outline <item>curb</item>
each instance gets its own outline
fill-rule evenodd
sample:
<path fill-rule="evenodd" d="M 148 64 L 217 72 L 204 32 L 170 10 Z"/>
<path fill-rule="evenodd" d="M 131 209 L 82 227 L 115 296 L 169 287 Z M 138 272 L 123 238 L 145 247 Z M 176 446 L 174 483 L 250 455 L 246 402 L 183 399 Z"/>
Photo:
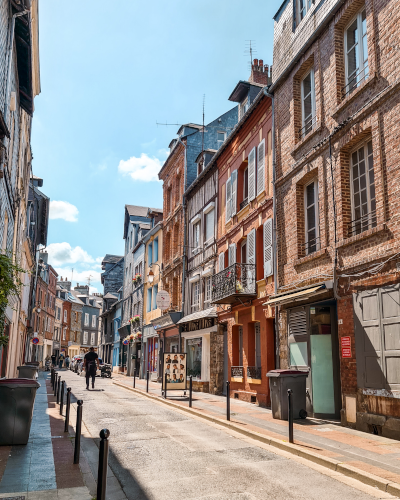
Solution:
<path fill-rule="evenodd" d="M 113 381 L 113 384 L 158 402 L 201 418 L 208 421 L 225 427 L 251 438 L 293 454 L 300 457 L 357 480 L 369 486 L 373 486 L 384 492 L 400 497 L 400 484 L 385 479 L 370 473 L 365 472 L 352 466 L 334 459 L 332 459 L 304 449 L 298 445 L 253 431 L 246 430 L 237 424 L 204 414 L 195 409 L 178 405 L 173 402 L 143 391 L 143 390 L 130 387 L 120 382 Z"/>

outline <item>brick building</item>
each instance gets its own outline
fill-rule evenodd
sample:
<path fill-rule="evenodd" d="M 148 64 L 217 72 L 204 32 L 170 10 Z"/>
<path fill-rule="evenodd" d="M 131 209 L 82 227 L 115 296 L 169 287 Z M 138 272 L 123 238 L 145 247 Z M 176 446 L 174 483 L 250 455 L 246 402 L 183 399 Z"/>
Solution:
<path fill-rule="evenodd" d="M 399 38 L 399 3 L 385 0 L 329 0 L 304 3 L 304 9 L 290 0 L 284 2 L 275 17 L 273 85 L 270 90 L 275 96 L 275 114 L 278 293 L 269 303 L 279 307 L 279 342 L 281 367 L 291 366 L 309 370 L 307 400 L 309 415 L 325 417 L 341 417 L 343 423 L 367 431 L 398 438 L 400 434 L 400 369 L 400 298 L 398 260 L 399 250 L 398 191 L 399 175 L 398 149 L 399 83 L 397 72 L 399 52 L 392 43 Z"/>
<path fill-rule="evenodd" d="M 249 81 L 240 81 L 229 98 L 239 103 L 239 110 L 244 108 L 238 124 L 211 163 L 216 162 L 218 170 L 218 233 L 217 246 L 218 262 L 216 272 L 212 277 L 212 302 L 218 305 L 218 320 L 225 336 L 225 367 L 227 379 L 231 382 L 230 389 L 233 397 L 265 406 L 269 403 L 269 384 L 265 374 L 274 367 L 274 324 L 273 313 L 270 309 L 264 310 L 263 303 L 274 290 L 272 250 L 273 208 L 272 170 L 272 100 L 263 92 L 269 82 L 269 69 L 262 61 L 254 60 Z M 249 106 L 245 107 L 251 95 L 253 96 Z"/>

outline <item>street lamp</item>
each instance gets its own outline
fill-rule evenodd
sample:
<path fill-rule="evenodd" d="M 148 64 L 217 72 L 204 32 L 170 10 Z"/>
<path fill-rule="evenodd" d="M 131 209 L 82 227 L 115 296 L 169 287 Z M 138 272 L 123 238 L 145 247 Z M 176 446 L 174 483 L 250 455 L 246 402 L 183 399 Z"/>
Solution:
<path fill-rule="evenodd" d="M 159 268 L 159 275 L 161 275 L 161 269 L 160 265 L 156 263 L 153 263 L 149 265 L 150 270 L 149 271 L 148 276 L 148 280 L 151 285 L 154 281 L 154 273 L 151 268 L 152 268 L 153 265 L 157 265 Z"/>

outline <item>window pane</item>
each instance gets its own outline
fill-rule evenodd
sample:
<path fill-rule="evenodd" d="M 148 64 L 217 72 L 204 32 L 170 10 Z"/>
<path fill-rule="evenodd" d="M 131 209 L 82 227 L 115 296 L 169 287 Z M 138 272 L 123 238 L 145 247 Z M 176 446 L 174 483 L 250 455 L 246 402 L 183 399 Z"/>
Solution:
<path fill-rule="evenodd" d="M 303 96 L 305 97 L 311 93 L 311 73 L 309 73 L 303 80 Z"/>
<path fill-rule="evenodd" d="M 308 342 L 298 342 L 296 343 L 292 343 L 289 345 L 290 355 L 290 364 L 293 366 L 308 366 L 307 343 Z"/>
<path fill-rule="evenodd" d="M 306 195 L 307 199 L 307 207 L 313 204 L 315 200 L 314 199 L 314 183 L 312 183 L 308 185 L 306 189 L 307 193 Z"/>

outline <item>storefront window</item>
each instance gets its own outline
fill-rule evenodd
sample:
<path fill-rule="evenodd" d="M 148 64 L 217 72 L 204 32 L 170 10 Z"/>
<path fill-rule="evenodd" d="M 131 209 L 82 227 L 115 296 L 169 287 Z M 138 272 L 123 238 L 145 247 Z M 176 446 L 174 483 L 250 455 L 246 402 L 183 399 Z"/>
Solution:
<path fill-rule="evenodd" d="M 187 371 L 188 376 L 193 376 L 193 378 L 201 379 L 201 371 L 202 349 L 202 338 L 195 338 L 193 339 L 187 339 L 187 367 L 188 373 Z"/>

